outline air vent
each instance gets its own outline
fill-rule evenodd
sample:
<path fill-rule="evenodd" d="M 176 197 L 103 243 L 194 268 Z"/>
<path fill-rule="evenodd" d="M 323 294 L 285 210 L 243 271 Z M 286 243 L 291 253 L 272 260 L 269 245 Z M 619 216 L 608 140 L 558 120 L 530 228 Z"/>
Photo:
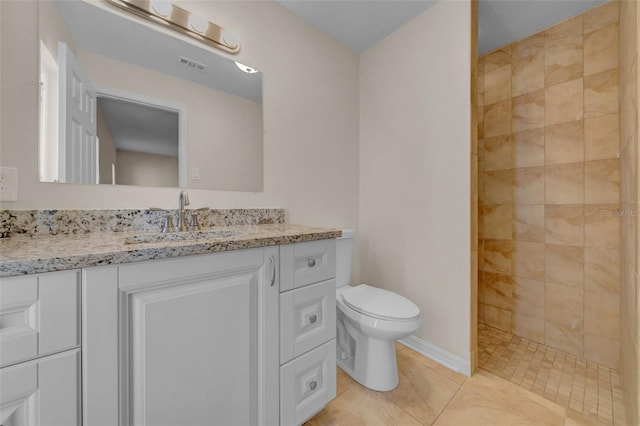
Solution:
<path fill-rule="evenodd" d="M 204 72 L 206 65 L 203 64 L 193 60 L 183 57 L 179 57 L 180 63 L 185 66 L 192 69 L 197 70 L 201 72 Z"/>

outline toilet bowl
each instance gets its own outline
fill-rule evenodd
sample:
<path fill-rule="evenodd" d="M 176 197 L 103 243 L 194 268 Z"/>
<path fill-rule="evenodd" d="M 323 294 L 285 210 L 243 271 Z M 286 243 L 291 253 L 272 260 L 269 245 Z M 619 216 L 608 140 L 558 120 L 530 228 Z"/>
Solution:
<path fill-rule="evenodd" d="M 343 236 L 337 240 L 336 272 L 337 352 L 336 360 L 339 367 L 362 385 L 377 391 L 388 391 L 394 389 L 398 384 L 397 362 L 394 341 L 412 334 L 420 328 L 421 324 L 420 310 L 413 302 L 393 292 L 364 284 L 349 286 L 351 270 L 351 259 L 355 230 L 342 230 Z"/>

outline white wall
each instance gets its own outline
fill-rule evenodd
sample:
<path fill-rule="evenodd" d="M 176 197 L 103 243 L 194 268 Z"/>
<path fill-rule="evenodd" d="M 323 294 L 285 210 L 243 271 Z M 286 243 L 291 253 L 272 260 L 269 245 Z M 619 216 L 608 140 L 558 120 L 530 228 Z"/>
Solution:
<path fill-rule="evenodd" d="M 185 7 L 235 31 L 241 40 L 242 50 L 234 59 L 254 66 L 264 72 L 264 191 L 259 193 L 200 190 L 190 190 L 190 199 L 194 208 L 205 206 L 221 208 L 246 207 L 285 207 L 288 222 L 322 226 L 358 227 L 358 56 L 273 1 L 200 1 L 180 3 Z M 38 6 L 36 2 L 16 1 L 0 1 L 0 28 L 2 92 L 1 96 L 0 165 L 19 168 L 19 201 L 2 203 L 2 209 L 113 208 L 177 207 L 179 189 L 37 183 Z"/>
<path fill-rule="evenodd" d="M 360 224 L 359 232 L 361 282 L 387 288 L 409 297 L 420 307 L 424 323 L 418 337 L 465 360 L 470 360 L 470 126 L 470 3 L 461 1 L 445 1 L 437 4 L 362 54 L 360 60 Z"/>
<path fill-rule="evenodd" d="M 121 150 L 117 150 L 115 173 L 117 184 L 148 186 L 176 186 L 178 181 L 178 162 L 176 157 L 129 151 Z"/>

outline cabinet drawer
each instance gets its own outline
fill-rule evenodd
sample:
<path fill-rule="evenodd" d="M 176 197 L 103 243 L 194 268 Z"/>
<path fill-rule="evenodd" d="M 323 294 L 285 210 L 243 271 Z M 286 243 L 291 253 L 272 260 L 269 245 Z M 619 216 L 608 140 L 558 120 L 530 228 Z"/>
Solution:
<path fill-rule="evenodd" d="M 280 370 L 280 395 L 281 425 L 300 425 L 319 411 L 336 396 L 335 338 L 325 344 L 302 356 L 282 366 Z"/>
<path fill-rule="evenodd" d="M 79 332 L 79 270 L 0 279 L 0 367 L 80 345 Z"/>
<path fill-rule="evenodd" d="M 0 419 L 3 425 L 60 425 L 71 426 L 80 424 L 80 349 L 75 349 L 35 360 L 14 365 L 0 369 Z"/>
<path fill-rule="evenodd" d="M 335 239 L 328 239 L 285 245 L 281 246 L 280 259 L 280 290 L 284 291 L 329 279 L 335 277 L 336 269 L 336 244 Z"/>
<path fill-rule="evenodd" d="M 280 364 L 284 363 L 335 337 L 336 333 L 335 295 L 336 293 L 335 278 L 327 281 L 282 293 L 280 295 Z"/>

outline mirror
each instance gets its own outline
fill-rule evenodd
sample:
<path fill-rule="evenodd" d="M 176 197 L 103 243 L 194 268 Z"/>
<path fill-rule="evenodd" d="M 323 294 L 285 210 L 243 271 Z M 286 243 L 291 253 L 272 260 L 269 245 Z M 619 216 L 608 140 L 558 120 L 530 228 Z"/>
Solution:
<path fill-rule="evenodd" d="M 153 25 L 102 2 L 58 0 L 39 2 L 40 64 L 39 178 L 44 182 L 161 186 L 260 192 L 262 188 L 263 155 L 262 74 L 217 54 L 210 48 L 160 30 Z"/>

